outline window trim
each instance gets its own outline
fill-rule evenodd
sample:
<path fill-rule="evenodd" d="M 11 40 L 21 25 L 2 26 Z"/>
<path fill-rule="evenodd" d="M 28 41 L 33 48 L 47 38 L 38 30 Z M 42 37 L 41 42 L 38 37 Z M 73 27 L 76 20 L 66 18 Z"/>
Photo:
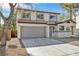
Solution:
<path fill-rule="evenodd" d="M 37 19 L 44 19 L 44 14 L 42 13 L 38 13 L 36 16 Z M 38 16 L 39 16 L 39 17 L 38 18 Z"/>
<path fill-rule="evenodd" d="M 23 12 L 22 15 L 22 17 L 20 18 L 25 19 L 31 19 L 31 13 L 25 12 Z M 29 17 L 25 16 L 27 17 L 23 17 L 24 13 L 25 15 L 29 14 Z"/>
<path fill-rule="evenodd" d="M 59 25 L 59 31 L 65 31 L 65 26 L 61 25 L 60 27 Z M 63 28 L 63 29 L 60 28 L 64 27 Z"/>
<path fill-rule="evenodd" d="M 49 15 L 49 17 L 50 20 L 55 19 L 58 17 L 56 15 Z M 54 17 L 50 18 L 52 16 Z"/>
<path fill-rule="evenodd" d="M 71 31 L 70 27 L 66 27 L 66 31 Z M 68 28 L 68 29 L 67 30 L 67 28 Z"/>

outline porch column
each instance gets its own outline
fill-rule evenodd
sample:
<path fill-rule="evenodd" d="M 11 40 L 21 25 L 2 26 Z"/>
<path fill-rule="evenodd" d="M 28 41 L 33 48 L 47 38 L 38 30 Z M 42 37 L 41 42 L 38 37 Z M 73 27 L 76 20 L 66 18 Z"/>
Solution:
<path fill-rule="evenodd" d="M 46 37 L 49 38 L 50 38 L 50 26 L 47 26 L 46 29 Z"/>
<path fill-rule="evenodd" d="M 21 37 L 21 31 L 19 30 L 21 30 L 19 25 L 18 24 L 17 31 L 17 36 L 19 40 Z"/>

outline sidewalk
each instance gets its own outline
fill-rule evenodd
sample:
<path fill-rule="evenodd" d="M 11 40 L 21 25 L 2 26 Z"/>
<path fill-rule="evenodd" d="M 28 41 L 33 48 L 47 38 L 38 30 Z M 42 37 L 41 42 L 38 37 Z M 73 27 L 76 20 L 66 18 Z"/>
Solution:
<path fill-rule="evenodd" d="M 22 48 L 20 42 L 17 38 L 12 38 L 11 40 L 7 42 L 7 44 L 6 48 L 2 48 L 3 50 L 4 55 L 5 53 L 5 56 L 27 56 L 28 54 L 25 48 Z M 4 51 L 4 49 L 5 49 L 5 50 Z"/>
<path fill-rule="evenodd" d="M 62 42 L 71 44 L 79 47 L 79 38 L 66 38 L 60 39 L 61 38 L 55 40 L 63 41 Z"/>

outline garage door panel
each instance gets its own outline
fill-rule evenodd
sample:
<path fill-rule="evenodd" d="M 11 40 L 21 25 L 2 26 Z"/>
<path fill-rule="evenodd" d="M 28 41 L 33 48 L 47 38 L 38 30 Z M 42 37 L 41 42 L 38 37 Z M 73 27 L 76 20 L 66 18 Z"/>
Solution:
<path fill-rule="evenodd" d="M 21 29 L 21 38 L 34 38 L 32 37 L 36 38 L 40 37 L 38 38 L 42 37 L 45 37 L 46 36 L 45 33 L 45 27 L 30 27 L 22 26 Z"/>

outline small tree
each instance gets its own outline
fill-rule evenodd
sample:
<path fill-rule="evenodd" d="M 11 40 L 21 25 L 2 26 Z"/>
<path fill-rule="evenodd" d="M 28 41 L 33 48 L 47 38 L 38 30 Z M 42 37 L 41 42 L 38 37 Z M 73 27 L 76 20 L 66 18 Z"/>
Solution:
<path fill-rule="evenodd" d="M 72 14 L 75 18 L 76 15 L 75 12 L 77 9 L 78 7 L 79 9 L 79 4 L 77 3 L 64 3 L 60 4 L 62 8 L 66 10 L 70 16 L 71 21 L 72 19 Z"/>
<path fill-rule="evenodd" d="M 10 9 L 10 13 L 8 17 L 5 17 L 0 9 L 0 15 L 4 21 L 3 30 L 2 31 L 1 44 L 2 46 L 6 46 L 7 34 L 8 30 L 8 26 L 12 20 L 11 19 L 12 16 L 14 12 L 14 9 L 16 5 L 16 2 L 15 4 L 13 3 L 9 3 Z"/>
<path fill-rule="evenodd" d="M 14 30 L 16 29 L 16 12 L 14 12 L 12 18 L 12 20 L 9 25 L 9 29 Z"/>

